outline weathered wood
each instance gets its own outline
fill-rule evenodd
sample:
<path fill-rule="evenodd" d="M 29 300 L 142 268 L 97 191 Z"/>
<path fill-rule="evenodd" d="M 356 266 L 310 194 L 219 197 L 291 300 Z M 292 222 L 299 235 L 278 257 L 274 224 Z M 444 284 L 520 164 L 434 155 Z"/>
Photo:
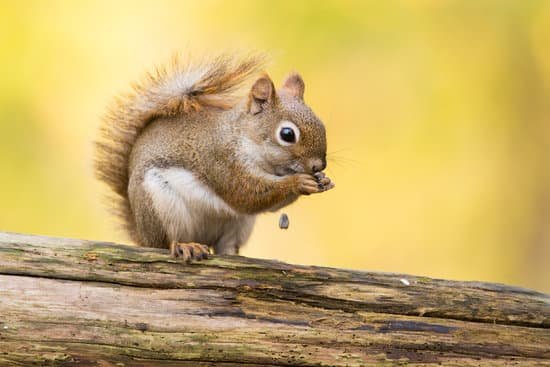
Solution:
<path fill-rule="evenodd" d="M 393 364 L 468 366 L 489 365 L 550 365 L 550 296 L 538 292 L 501 285 L 476 282 L 455 282 L 421 277 L 290 265 L 279 262 L 238 257 L 216 257 L 207 261 L 186 265 L 168 257 L 167 251 L 96 242 L 0 233 L 0 366 L 45 365 L 60 366 L 362 366 Z"/>

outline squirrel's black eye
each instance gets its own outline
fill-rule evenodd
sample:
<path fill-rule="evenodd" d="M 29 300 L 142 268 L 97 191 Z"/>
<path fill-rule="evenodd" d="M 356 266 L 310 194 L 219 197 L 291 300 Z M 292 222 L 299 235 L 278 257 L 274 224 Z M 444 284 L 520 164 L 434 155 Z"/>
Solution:
<path fill-rule="evenodd" d="M 279 145 L 284 146 L 289 146 L 297 143 L 300 139 L 300 130 L 292 121 L 284 120 L 283 119 L 275 131 L 275 138 Z"/>
<path fill-rule="evenodd" d="M 296 137 L 295 133 L 293 129 L 289 127 L 283 127 L 280 131 L 280 138 L 284 141 L 288 143 L 295 143 L 296 141 Z"/>

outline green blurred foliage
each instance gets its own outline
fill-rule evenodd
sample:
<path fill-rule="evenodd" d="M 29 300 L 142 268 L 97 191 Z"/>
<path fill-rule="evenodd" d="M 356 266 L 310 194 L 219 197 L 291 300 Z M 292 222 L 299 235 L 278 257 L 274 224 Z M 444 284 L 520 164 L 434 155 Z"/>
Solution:
<path fill-rule="evenodd" d="M 290 230 L 281 232 L 277 227 L 278 214 L 262 215 L 244 254 L 301 263 L 420 274 L 437 277 L 498 281 L 550 291 L 550 98 L 550 1 L 475 1 L 198 1 L 58 1 L 0 1 L 0 230 L 125 241 L 100 202 L 104 188 L 94 180 L 91 168 L 92 144 L 101 115 L 110 99 L 156 64 L 166 61 L 175 51 L 198 53 L 225 50 L 267 50 L 274 60 L 268 71 L 279 82 L 289 70 L 300 70 L 306 81 L 306 99 L 327 125 L 330 157 L 328 172 L 338 187 L 326 194 L 305 198 L 286 210 L 290 217 Z"/>

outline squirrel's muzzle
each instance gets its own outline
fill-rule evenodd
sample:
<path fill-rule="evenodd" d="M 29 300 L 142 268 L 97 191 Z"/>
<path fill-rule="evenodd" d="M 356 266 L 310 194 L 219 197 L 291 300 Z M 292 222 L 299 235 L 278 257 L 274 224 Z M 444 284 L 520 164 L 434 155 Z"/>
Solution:
<path fill-rule="evenodd" d="M 318 159 L 320 158 L 312 158 L 314 159 L 310 159 L 309 164 L 310 171 L 314 173 L 323 171 L 326 167 L 327 165 L 326 158 Z"/>

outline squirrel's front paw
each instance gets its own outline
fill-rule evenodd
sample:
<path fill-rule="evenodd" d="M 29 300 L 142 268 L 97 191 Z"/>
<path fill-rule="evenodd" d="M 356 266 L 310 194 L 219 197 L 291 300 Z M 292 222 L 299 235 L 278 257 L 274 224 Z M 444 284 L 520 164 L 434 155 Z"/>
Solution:
<path fill-rule="evenodd" d="M 335 187 L 335 185 L 331 180 L 330 178 L 326 176 L 323 172 L 318 172 L 314 174 L 314 176 L 321 187 L 322 185 L 321 191 L 326 191 L 331 189 Z"/>
<path fill-rule="evenodd" d="M 322 186 L 317 180 L 314 176 L 307 174 L 297 174 L 293 176 L 295 183 L 295 189 L 297 194 L 308 195 L 322 191 Z"/>
<path fill-rule="evenodd" d="M 172 242 L 170 248 L 171 257 L 182 258 L 184 262 L 189 262 L 192 260 L 198 260 L 207 259 L 209 256 L 209 251 L 208 246 L 197 243 L 182 243 Z"/>

